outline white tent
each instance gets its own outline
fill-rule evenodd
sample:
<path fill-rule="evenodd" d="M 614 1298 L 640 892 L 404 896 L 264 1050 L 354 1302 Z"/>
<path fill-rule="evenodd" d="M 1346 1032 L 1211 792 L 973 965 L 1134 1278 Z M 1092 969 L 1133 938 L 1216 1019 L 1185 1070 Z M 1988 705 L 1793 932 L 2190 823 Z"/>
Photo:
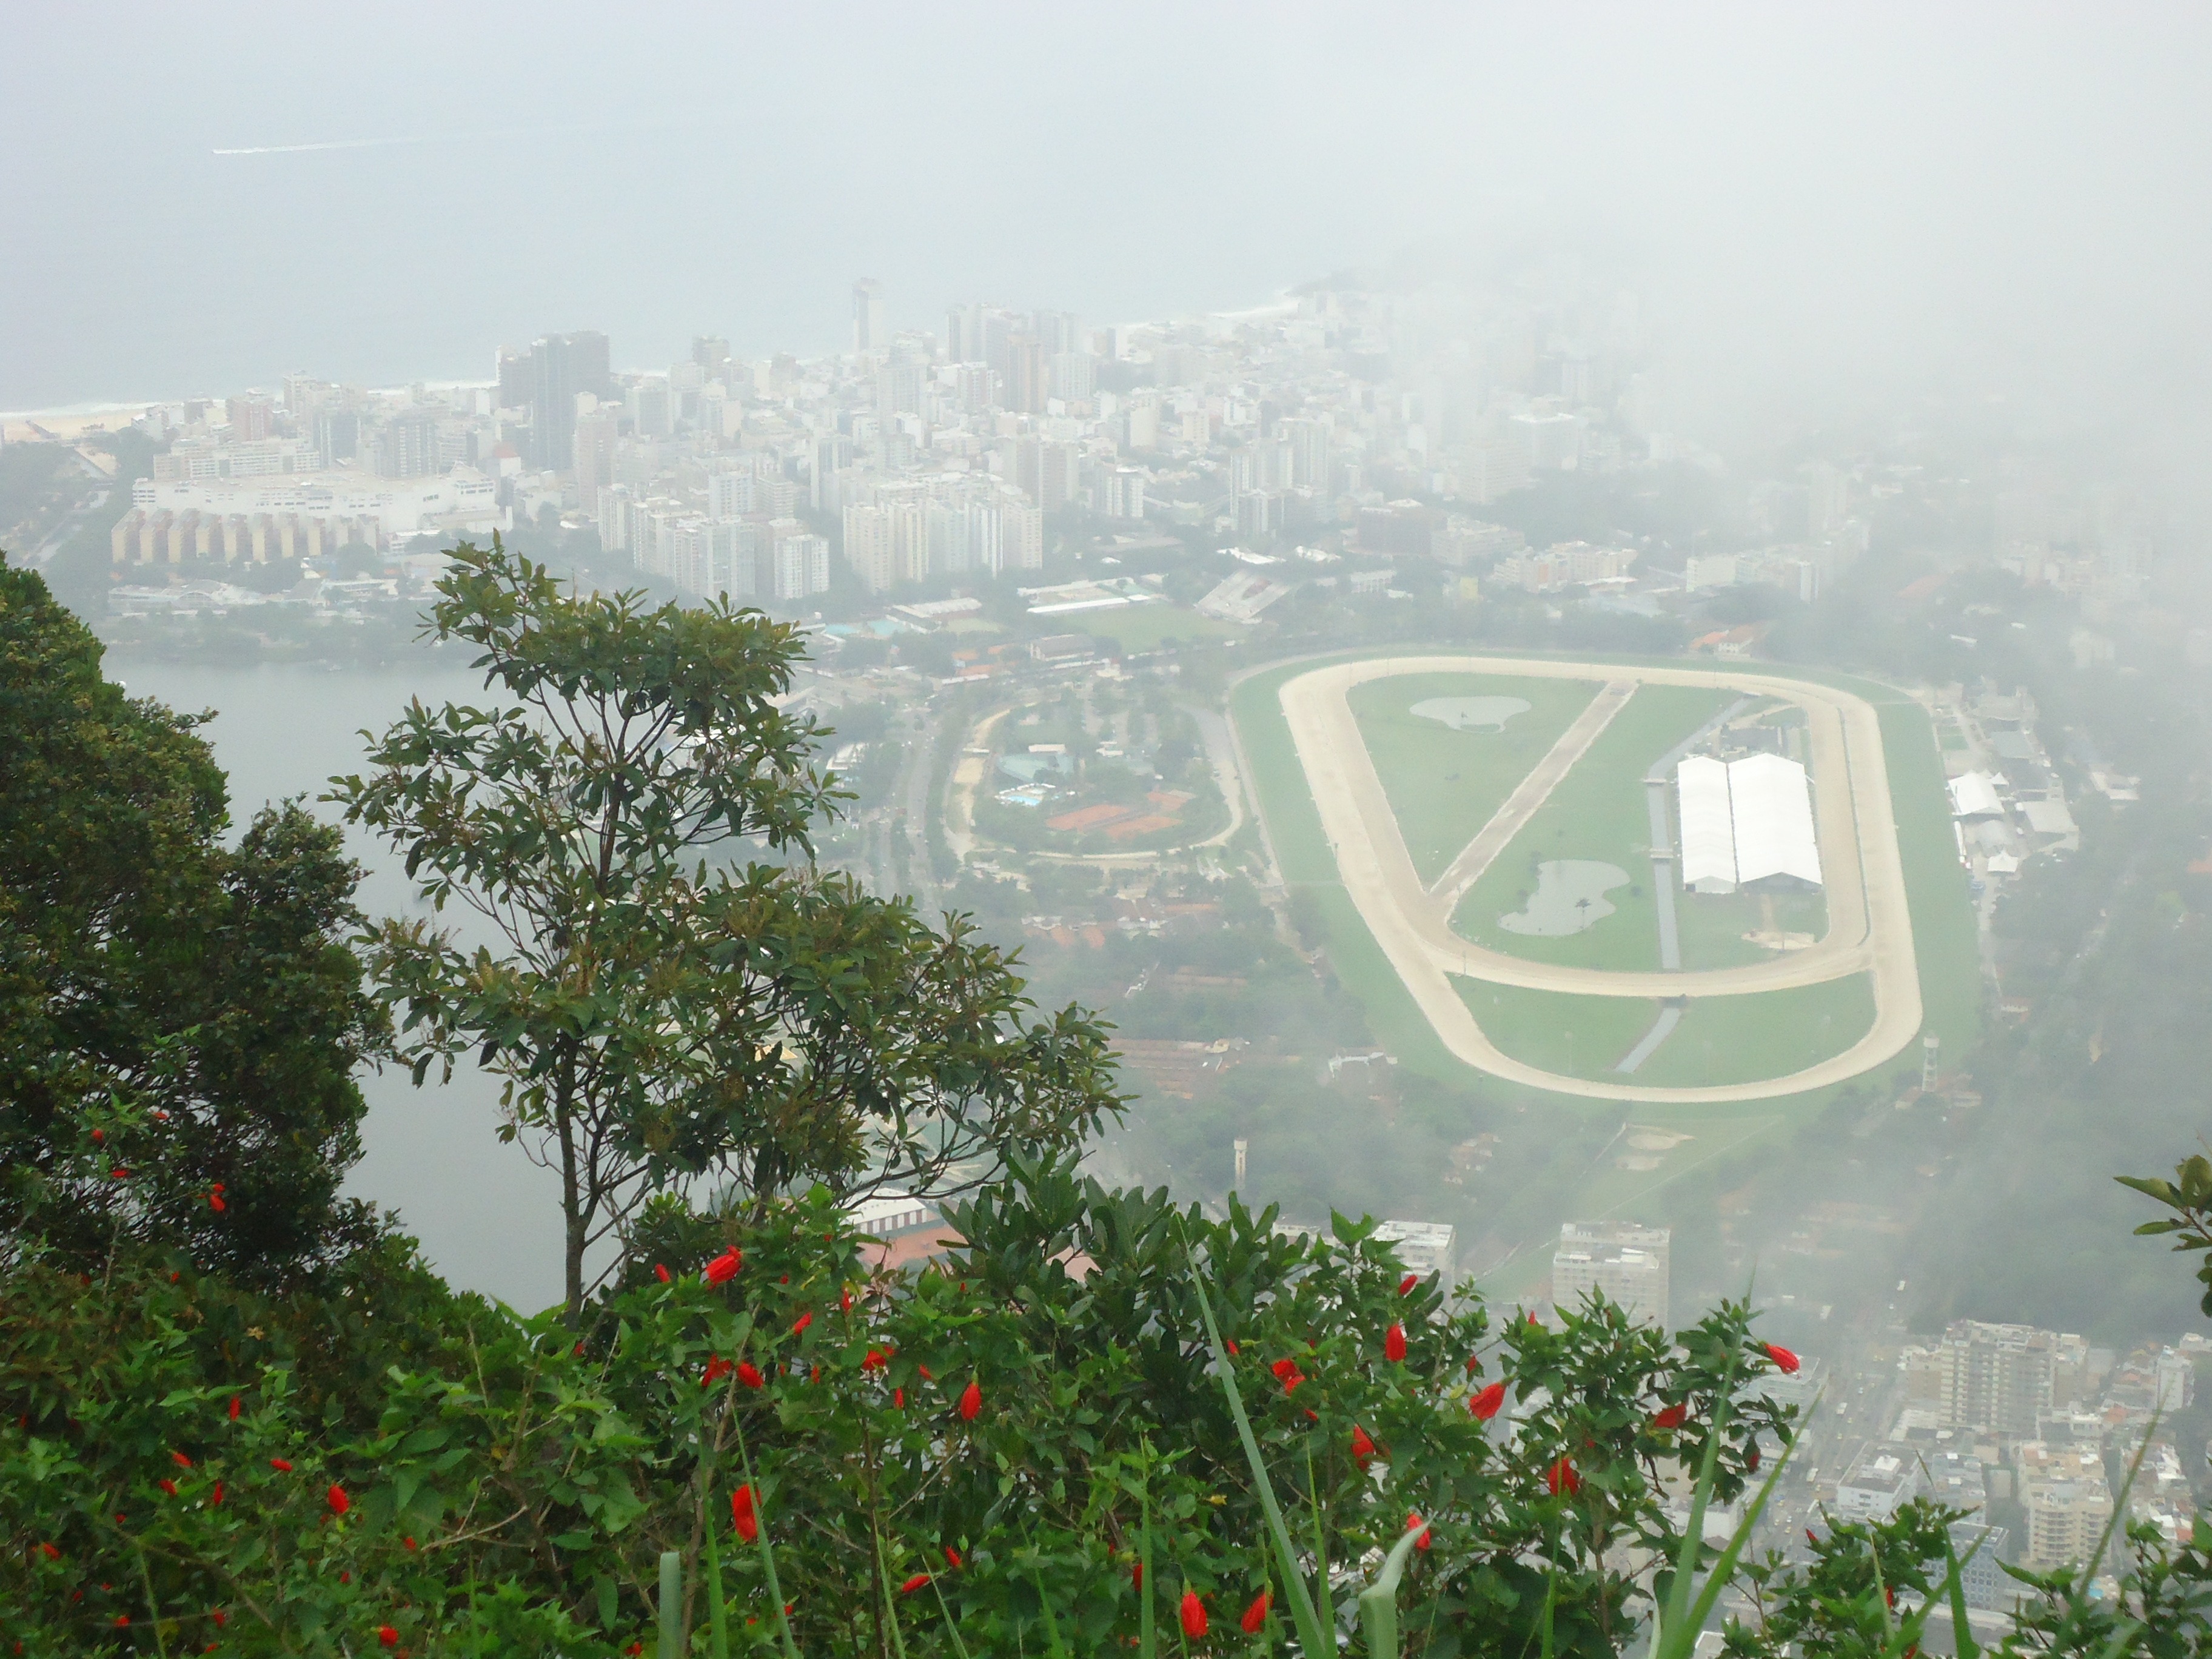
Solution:
<path fill-rule="evenodd" d="M 1737 859 L 1729 798 L 1729 767 L 1711 757 L 1690 757 L 1680 763 L 1677 773 L 1678 798 L 1682 842 L 1680 879 L 1685 889 L 1705 893 L 1733 892 L 1737 884 Z"/>
<path fill-rule="evenodd" d="M 1950 781 L 1949 787 L 1955 817 L 2002 816 L 2004 811 L 1992 780 L 1987 774 L 1969 772 Z"/>
<path fill-rule="evenodd" d="M 1801 763 L 1771 753 L 1757 753 L 1729 763 L 1728 772 L 1739 884 L 1746 884 L 1783 874 L 1818 887 L 1822 879 L 1806 769 Z"/>

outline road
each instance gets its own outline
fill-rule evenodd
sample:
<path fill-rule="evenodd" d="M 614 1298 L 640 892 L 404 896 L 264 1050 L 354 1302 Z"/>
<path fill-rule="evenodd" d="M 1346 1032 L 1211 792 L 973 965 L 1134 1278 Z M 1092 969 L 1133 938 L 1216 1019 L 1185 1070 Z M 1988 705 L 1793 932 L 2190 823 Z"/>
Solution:
<path fill-rule="evenodd" d="M 1874 708 L 1853 694 L 1806 682 L 1747 672 L 1431 655 L 1335 663 L 1291 678 L 1279 690 L 1280 702 L 1342 881 L 1374 937 L 1442 1041 L 1456 1057 L 1494 1076 L 1552 1091 L 1592 1098 L 1681 1104 L 1759 1100 L 1842 1082 L 1890 1059 L 1919 1035 L 1922 1011 L 1909 909 L 1879 724 Z M 1534 963 L 1466 942 L 1450 930 L 1450 908 L 1419 881 L 1346 698 L 1352 687 L 1371 679 L 1416 673 L 1490 674 L 1601 680 L 1613 682 L 1720 687 L 1794 702 L 1806 713 L 1830 929 L 1812 946 L 1754 964 L 1694 971 L 1613 971 Z M 1760 1082 L 1674 1088 L 1574 1078 L 1508 1057 L 1486 1037 L 1452 982 L 1451 975 L 1543 991 L 1662 998 L 1729 995 L 1808 986 L 1862 972 L 1872 975 L 1876 1014 L 1869 1033 L 1846 1051 L 1786 1076 Z"/>

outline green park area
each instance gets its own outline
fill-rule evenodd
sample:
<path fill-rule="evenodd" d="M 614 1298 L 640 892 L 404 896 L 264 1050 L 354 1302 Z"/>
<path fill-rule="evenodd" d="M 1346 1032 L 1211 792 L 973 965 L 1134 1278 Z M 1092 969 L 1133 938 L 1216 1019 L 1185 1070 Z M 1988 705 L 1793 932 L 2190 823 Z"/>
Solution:
<path fill-rule="evenodd" d="M 1565 1075 L 1664 1087 L 1754 1082 L 1787 1076 L 1850 1048 L 1872 1027 L 1875 1012 L 1869 976 L 1858 974 L 1812 986 L 1738 995 L 1695 998 L 1686 1000 L 1679 1023 L 1631 1076 L 1614 1070 L 1656 1022 L 1662 1006 L 1656 1000 L 1539 991 L 1455 977 L 1455 984 L 1488 1037 L 1510 1057 Z"/>
<path fill-rule="evenodd" d="M 1709 688 L 1646 685 L 1640 687 L 1461 902 L 1453 919 L 1455 931 L 1473 943 L 1529 960 L 1612 970 L 1650 970 L 1660 967 L 1657 911 L 1649 856 L 1651 837 L 1644 777 L 1656 763 L 1734 699 L 1731 693 Z M 1623 879 L 1589 900 L 1595 917 L 1574 932 L 1529 932 L 1544 920 L 1528 907 L 1543 891 L 1543 865 L 1566 862 L 1612 866 Z"/>
<path fill-rule="evenodd" d="M 1827 916 L 1824 895 L 1817 890 L 1787 892 L 1690 893 L 1678 890 L 1676 897 L 1677 931 L 1683 969 L 1692 970 L 1741 965 L 1771 959 L 1778 948 L 1759 943 L 1749 935 L 1801 935 L 1815 941 L 1827 931 Z"/>
<path fill-rule="evenodd" d="M 1109 607 L 1075 613 L 1068 619 L 1071 630 L 1115 641 L 1126 653 L 1152 652 L 1169 641 L 1191 643 L 1233 636 L 1241 632 L 1235 624 L 1206 617 L 1182 606 L 1162 602 Z"/>
<path fill-rule="evenodd" d="M 1348 700 L 1415 868 L 1424 884 L 1434 881 L 1589 703 L 1600 683 L 1520 677 L 1432 673 L 1373 679 L 1352 688 Z"/>

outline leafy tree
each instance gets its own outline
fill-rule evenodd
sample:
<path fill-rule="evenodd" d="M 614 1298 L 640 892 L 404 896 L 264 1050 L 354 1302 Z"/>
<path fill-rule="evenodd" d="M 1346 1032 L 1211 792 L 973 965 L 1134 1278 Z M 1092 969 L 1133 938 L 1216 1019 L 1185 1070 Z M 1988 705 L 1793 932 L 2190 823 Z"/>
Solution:
<path fill-rule="evenodd" d="M 191 718 L 127 696 L 100 675 L 101 646 L 33 574 L 0 567 L 0 1215 L 82 1255 L 106 1249 L 120 1231 L 185 1243 L 196 1258 L 252 1280 L 280 1277 L 365 1237 L 367 1212 L 338 1199 L 364 1108 L 353 1072 L 382 1046 L 386 1026 L 343 935 L 361 922 L 351 899 L 358 869 L 343 857 L 338 833 L 293 804 L 258 813 L 235 848 L 224 846 L 226 785 Z M 99 1169 L 79 1171 L 70 1161 L 98 1127 L 106 1155 Z"/>
<path fill-rule="evenodd" d="M 415 705 L 373 747 L 368 774 L 334 781 L 348 816 L 389 838 L 436 908 L 460 902 L 499 945 L 468 948 L 422 919 L 387 921 L 365 941 L 383 994 L 402 1015 L 402 1050 L 418 1081 L 471 1048 L 504 1079 L 507 1128 L 560 1175 L 568 1316 L 580 1317 L 589 1291 L 586 1253 L 625 1230 L 653 1194 L 703 1181 L 753 1203 L 820 1181 L 842 1195 L 891 1182 L 936 1187 L 988 1175 L 1008 1150 L 1072 1147 L 1116 1106 L 1103 1027 L 1073 1009 L 1034 1021 L 1011 963 L 957 917 L 934 933 L 905 901 L 870 897 L 849 878 L 814 868 L 808 826 L 841 797 L 814 764 L 815 724 L 781 706 L 801 649 L 795 629 L 727 605 L 646 607 L 641 593 L 566 593 L 547 571 L 495 542 L 488 550 L 462 544 L 431 613 L 433 632 L 477 646 L 487 683 L 514 701 L 493 709 Z"/>

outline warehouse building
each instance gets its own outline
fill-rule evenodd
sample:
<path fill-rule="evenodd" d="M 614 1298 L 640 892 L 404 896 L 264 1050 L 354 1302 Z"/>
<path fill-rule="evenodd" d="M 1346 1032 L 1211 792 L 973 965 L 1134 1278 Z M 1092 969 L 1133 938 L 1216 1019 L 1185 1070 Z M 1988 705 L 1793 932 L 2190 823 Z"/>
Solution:
<path fill-rule="evenodd" d="M 1681 880 L 1686 890 L 1721 895 L 1754 884 L 1820 886 L 1822 881 L 1808 775 L 1802 764 L 1772 753 L 1758 753 L 1729 763 L 1710 757 L 1688 757 L 1678 765 L 1677 783 L 1682 848 Z"/>

